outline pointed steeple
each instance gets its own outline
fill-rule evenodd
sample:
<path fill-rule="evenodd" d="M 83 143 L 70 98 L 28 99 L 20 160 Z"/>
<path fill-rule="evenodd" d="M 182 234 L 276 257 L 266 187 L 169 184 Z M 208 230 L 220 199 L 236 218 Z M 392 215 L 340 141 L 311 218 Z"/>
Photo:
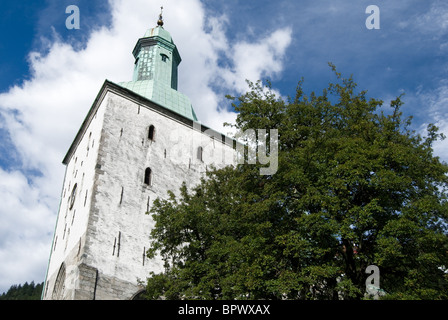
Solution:
<path fill-rule="evenodd" d="M 124 82 L 119 84 L 165 107 L 183 115 L 193 120 L 197 120 L 195 113 L 188 98 L 184 95 L 177 91 L 178 77 L 178 66 L 181 62 L 181 58 L 169 32 L 163 28 L 164 23 L 161 11 L 156 27 L 148 29 L 142 38 L 139 39 L 132 53 L 135 59 L 133 78 L 132 82 Z"/>

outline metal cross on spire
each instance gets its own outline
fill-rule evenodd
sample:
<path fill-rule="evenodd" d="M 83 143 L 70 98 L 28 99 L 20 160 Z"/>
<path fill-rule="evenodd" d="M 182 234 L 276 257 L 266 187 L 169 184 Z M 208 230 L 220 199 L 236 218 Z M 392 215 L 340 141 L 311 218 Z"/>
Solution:
<path fill-rule="evenodd" d="M 158 26 L 163 26 L 163 19 L 162 15 L 163 11 L 163 6 L 161 6 L 161 14 L 160 12 L 158 23 L 157 21 Z"/>

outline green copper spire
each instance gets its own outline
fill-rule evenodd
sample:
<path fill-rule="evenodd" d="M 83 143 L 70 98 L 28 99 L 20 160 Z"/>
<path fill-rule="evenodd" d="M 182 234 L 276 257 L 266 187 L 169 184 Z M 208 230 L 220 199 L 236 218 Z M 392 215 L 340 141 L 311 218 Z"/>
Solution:
<path fill-rule="evenodd" d="M 142 38 L 139 39 L 132 53 L 135 58 L 133 80 L 129 82 L 123 82 L 118 84 L 129 89 L 142 96 L 190 119 L 198 121 L 189 98 L 177 91 L 178 73 L 178 66 L 182 60 L 176 46 L 173 41 L 170 34 L 163 27 L 164 22 L 161 13 L 156 27 L 148 29 Z"/>

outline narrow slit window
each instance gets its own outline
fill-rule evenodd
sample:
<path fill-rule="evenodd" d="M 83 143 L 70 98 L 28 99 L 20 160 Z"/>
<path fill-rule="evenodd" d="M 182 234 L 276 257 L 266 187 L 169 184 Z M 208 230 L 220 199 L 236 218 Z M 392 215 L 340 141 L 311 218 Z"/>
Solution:
<path fill-rule="evenodd" d="M 87 199 L 88 191 L 87 189 L 86 191 L 84 203 L 84 207 L 85 207 Z"/>
<path fill-rule="evenodd" d="M 87 151 L 89 151 L 89 147 L 92 134 L 92 132 L 89 133 L 89 134 L 87 146 Z"/>
<path fill-rule="evenodd" d="M 151 185 L 152 173 L 151 169 L 149 167 L 145 169 L 144 183 L 147 185 Z"/>
<path fill-rule="evenodd" d="M 79 256 L 79 255 L 81 248 L 81 239 L 80 237 L 78 248 L 77 256 Z"/>
<path fill-rule="evenodd" d="M 153 141 L 154 139 L 155 132 L 155 128 L 152 124 L 149 128 L 148 133 L 148 139 Z"/>
<path fill-rule="evenodd" d="M 121 242 L 121 232 L 120 230 L 118 236 L 117 251 L 117 257 L 119 257 Z"/>
<path fill-rule="evenodd" d="M 197 150 L 197 158 L 199 161 L 203 161 L 203 150 L 202 146 L 199 146 Z"/>

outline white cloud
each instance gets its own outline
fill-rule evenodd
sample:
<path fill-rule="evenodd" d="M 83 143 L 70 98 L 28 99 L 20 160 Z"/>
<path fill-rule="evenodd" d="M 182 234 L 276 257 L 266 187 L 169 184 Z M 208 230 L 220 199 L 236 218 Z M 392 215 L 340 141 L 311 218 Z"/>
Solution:
<path fill-rule="evenodd" d="M 433 119 L 433 123 L 439 128 L 439 133 L 443 133 L 447 138 L 443 140 L 440 140 L 434 143 L 434 153 L 442 159 L 448 163 L 448 81 L 443 81 L 439 87 L 435 90 L 429 94 L 426 94 L 425 97 L 428 102 L 430 106 L 430 113 Z"/>
<path fill-rule="evenodd" d="M 64 167 L 61 162 L 105 78 L 114 82 L 127 81 L 132 78 L 133 58 L 131 52 L 138 38 L 144 35 L 147 28 L 155 26 L 159 12 L 160 1 L 142 0 L 110 0 L 112 19 L 110 30 L 104 27 L 93 32 L 81 50 L 63 42 L 57 34 L 51 39 L 44 39 L 48 54 L 30 53 L 29 60 L 32 73 L 30 79 L 0 95 L 0 115 L 2 129 L 8 132 L 12 145 L 17 149 L 21 164 L 20 171 L 7 171 L 0 169 L 0 249 L 1 273 L 0 292 L 7 290 L 11 284 L 27 281 L 43 281 L 50 248 L 64 172 Z M 243 92 L 243 79 L 257 80 L 262 77 L 278 75 L 282 71 L 284 54 L 291 41 L 291 31 L 287 28 L 272 31 L 269 35 L 261 35 L 260 40 L 229 43 L 225 35 L 226 16 L 206 17 L 204 9 L 199 0 L 163 1 L 165 28 L 171 33 L 183 59 L 179 72 L 179 90 L 189 96 L 199 118 L 205 124 L 222 132 L 222 122 L 234 122 L 236 114 L 226 110 L 223 97 L 224 93 Z M 219 62 L 223 57 L 230 60 L 231 69 L 220 66 Z M 223 80 L 218 91 L 216 83 L 219 76 Z"/>
<path fill-rule="evenodd" d="M 48 202 L 48 197 L 39 189 L 38 185 L 30 184 L 23 173 L 17 171 L 9 172 L 0 169 L 0 197 L 1 201 L 0 212 L 1 221 L 0 226 L 0 261 L 3 261 L 0 265 L 0 287 L 4 292 L 10 285 L 34 280 L 39 283 L 43 278 L 50 251 L 51 234 L 54 224 L 54 215 Z"/>
<path fill-rule="evenodd" d="M 247 90 L 246 79 L 253 81 L 259 80 L 267 76 L 274 76 L 279 74 L 283 69 L 283 60 L 286 49 L 291 44 L 292 32 L 290 28 L 283 28 L 275 31 L 264 37 L 259 39 L 256 43 L 242 42 L 237 43 L 228 49 L 228 57 L 234 66 L 233 70 L 225 70 L 223 77 L 229 87 L 233 87 L 237 89 L 240 94 Z"/>
<path fill-rule="evenodd" d="M 439 129 L 439 133 L 443 133 L 447 138 L 443 140 L 436 141 L 433 145 L 434 155 L 440 157 L 442 161 L 448 162 L 448 80 L 443 80 L 436 89 L 428 91 L 418 91 L 415 98 L 417 104 L 421 106 L 428 106 L 424 111 L 427 115 L 427 121 L 421 125 L 419 131 L 422 136 L 426 136 L 428 123 L 434 123 Z"/>
<path fill-rule="evenodd" d="M 422 32 L 426 34 L 431 34 L 433 37 L 438 38 L 445 34 L 448 30 L 448 4 L 444 1 L 439 1 L 432 2 L 428 11 L 416 17 L 412 24 Z"/>
<path fill-rule="evenodd" d="M 435 0 L 428 3 L 428 10 L 418 10 L 418 13 L 397 19 L 397 26 L 402 30 L 403 30 L 417 38 L 421 38 L 426 44 L 428 39 L 439 42 L 439 50 L 442 52 L 446 52 L 448 44 L 446 37 L 448 30 L 448 3 L 443 0 Z M 397 3 L 396 5 L 391 4 L 397 12 L 403 10 L 402 4 Z M 423 7 L 427 4 L 425 3 Z"/>
<path fill-rule="evenodd" d="M 448 162 L 448 121 L 445 119 L 441 120 L 440 120 L 435 124 L 438 126 L 440 134 L 441 133 L 443 133 L 446 138 L 444 140 L 440 140 L 434 143 L 434 147 L 433 145 L 435 155 L 440 157 L 441 160 L 446 162 L 447 164 Z"/>

